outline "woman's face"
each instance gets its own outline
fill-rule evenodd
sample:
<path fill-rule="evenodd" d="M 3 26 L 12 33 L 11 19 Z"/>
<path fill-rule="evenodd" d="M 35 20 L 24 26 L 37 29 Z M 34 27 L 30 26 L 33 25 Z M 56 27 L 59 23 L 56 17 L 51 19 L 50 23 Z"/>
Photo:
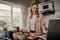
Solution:
<path fill-rule="evenodd" d="M 38 6 L 36 4 L 32 6 L 32 12 L 35 13 L 38 11 Z"/>

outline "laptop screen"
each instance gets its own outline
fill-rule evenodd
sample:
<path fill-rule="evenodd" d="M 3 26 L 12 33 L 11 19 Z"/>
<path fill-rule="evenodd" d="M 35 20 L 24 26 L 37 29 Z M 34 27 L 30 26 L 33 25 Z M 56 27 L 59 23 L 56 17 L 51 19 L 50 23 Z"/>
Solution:
<path fill-rule="evenodd" d="M 60 19 L 52 19 L 54 20 L 49 20 L 49 23 L 47 36 L 47 40 L 60 40 Z"/>

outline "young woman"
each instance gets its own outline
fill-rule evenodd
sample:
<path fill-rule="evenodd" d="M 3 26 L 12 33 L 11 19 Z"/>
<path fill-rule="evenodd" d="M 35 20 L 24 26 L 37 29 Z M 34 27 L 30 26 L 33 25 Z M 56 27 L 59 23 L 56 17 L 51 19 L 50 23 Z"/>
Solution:
<path fill-rule="evenodd" d="M 33 3 L 31 6 L 31 12 L 28 16 L 27 19 L 27 23 L 26 30 L 24 31 L 29 32 L 30 35 L 34 35 L 35 36 L 40 35 L 44 33 L 47 33 L 46 24 L 45 26 L 44 18 L 42 14 L 38 12 L 38 4 L 37 3 Z"/>

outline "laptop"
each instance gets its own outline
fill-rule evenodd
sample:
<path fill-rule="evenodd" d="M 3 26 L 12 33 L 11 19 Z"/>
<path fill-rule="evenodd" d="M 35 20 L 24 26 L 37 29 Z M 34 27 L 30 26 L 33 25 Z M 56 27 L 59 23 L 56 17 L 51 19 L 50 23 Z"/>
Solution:
<path fill-rule="evenodd" d="M 47 39 L 45 40 L 60 40 L 60 19 L 51 19 L 50 21 L 49 19 L 49 24 L 48 28 Z"/>

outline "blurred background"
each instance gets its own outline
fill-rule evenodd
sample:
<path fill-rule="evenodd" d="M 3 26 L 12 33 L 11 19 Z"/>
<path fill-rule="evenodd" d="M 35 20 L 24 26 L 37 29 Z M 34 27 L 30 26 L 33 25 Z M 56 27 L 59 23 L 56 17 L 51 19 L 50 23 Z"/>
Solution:
<path fill-rule="evenodd" d="M 19 26 L 20 28 L 20 30 L 24 30 L 25 26 L 26 28 L 27 16 L 30 12 L 30 4 L 33 2 L 37 2 L 39 7 L 39 12 L 41 12 L 44 16 L 45 21 L 46 25 L 47 29 L 48 28 L 49 20 L 52 19 L 60 19 L 60 0 L 0 0 L 0 28 L 1 30 L 5 27 L 9 28 L 8 29 L 8 31 L 12 31 L 13 29 L 13 27 Z"/>

